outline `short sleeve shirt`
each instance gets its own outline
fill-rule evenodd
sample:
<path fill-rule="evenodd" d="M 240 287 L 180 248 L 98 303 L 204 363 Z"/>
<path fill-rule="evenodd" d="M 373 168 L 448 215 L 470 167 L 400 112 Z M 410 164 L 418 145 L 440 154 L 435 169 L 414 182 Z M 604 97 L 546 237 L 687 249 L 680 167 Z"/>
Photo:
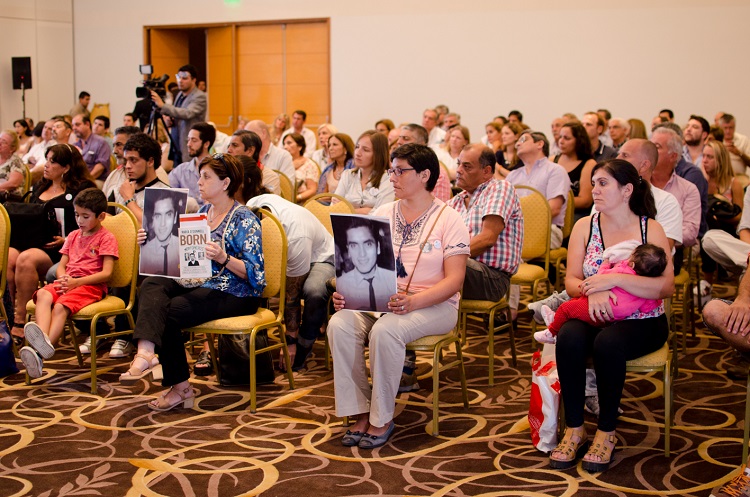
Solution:
<path fill-rule="evenodd" d="M 565 211 L 571 184 L 567 173 L 563 167 L 554 163 L 545 157 L 536 161 L 532 167 L 530 173 L 526 166 L 522 166 L 510 172 L 506 179 L 510 183 L 514 186 L 528 186 L 534 188 L 539 191 L 549 200 L 559 197 L 563 197 L 563 203 L 559 213 L 552 220 L 552 224 L 558 226 L 562 227 L 564 223 Z M 532 192 L 522 190 L 518 190 L 516 194 L 520 197 L 526 196 Z"/>
<path fill-rule="evenodd" d="M 116 260 L 119 256 L 117 241 L 114 235 L 102 226 L 97 232 L 89 236 L 83 236 L 80 229 L 72 231 L 67 237 L 60 251 L 63 255 L 68 255 L 69 260 L 66 266 L 66 274 L 74 278 L 90 276 L 103 270 L 103 256 L 113 256 Z M 106 282 L 91 286 L 100 287 L 104 293 L 107 289 Z"/>
<path fill-rule="evenodd" d="M 25 167 L 22 161 L 18 155 L 12 154 L 10 158 L 4 164 L 0 165 L 0 183 L 8 181 L 12 172 L 17 172 L 23 175 L 25 171 Z M 23 192 L 23 181 L 20 186 L 14 189 L 11 193 L 20 194 Z"/>

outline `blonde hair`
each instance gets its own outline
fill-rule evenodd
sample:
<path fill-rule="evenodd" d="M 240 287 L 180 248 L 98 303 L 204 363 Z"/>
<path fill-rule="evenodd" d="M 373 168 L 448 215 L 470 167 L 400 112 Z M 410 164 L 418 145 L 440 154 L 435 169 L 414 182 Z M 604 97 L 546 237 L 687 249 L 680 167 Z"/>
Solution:
<path fill-rule="evenodd" d="M 12 153 L 16 153 L 18 150 L 20 142 L 19 143 L 19 138 L 17 134 L 14 130 L 3 130 L 2 133 L 4 133 L 10 136 L 11 140 L 11 144 L 10 145 L 12 149 Z"/>
<path fill-rule="evenodd" d="M 717 187 L 718 193 L 723 193 L 726 189 L 730 187 L 734 173 L 731 163 L 731 159 L 727 150 L 723 143 L 714 140 L 710 140 L 704 145 L 711 147 L 714 153 L 716 162 L 717 164 L 713 174 Z"/>

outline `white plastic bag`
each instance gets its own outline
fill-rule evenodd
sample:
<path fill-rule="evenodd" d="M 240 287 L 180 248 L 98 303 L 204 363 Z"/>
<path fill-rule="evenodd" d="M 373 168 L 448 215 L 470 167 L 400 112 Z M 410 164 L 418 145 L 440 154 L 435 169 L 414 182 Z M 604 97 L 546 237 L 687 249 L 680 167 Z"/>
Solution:
<path fill-rule="evenodd" d="M 538 450 L 548 453 L 557 446 L 557 433 L 560 392 L 560 387 L 555 358 L 555 344 L 545 344 L 542 351 L 536 351 L 532 357 L 532 383 L 528 418 L 531 431 L 532 443 Z"/>

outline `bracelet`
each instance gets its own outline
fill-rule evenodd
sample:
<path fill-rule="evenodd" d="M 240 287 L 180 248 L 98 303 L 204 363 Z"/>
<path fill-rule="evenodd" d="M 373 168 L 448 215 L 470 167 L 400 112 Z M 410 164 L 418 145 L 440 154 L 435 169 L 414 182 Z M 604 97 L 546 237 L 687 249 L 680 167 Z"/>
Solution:
<path fill-rule="evenodd" d="M 288 334 L 285 334 L 285 338 L 287 346 L 288 345 L 296 345 L 298 344 L 298 340 L 297 337 L 294 337 Z"/>
<path fill-rule="evenodd" d="M 225 268 L 229 262 L 231 257 L 228 253 L 225 261 L 221 264 L 220 263 L 220 268 Z"/>
<path fill-rule="evenodd" d="M 135 197 L 133 197 L 129 199 L 124 201 L 123 205 L 126 206 L 130 203 L 135 201 Z"/>

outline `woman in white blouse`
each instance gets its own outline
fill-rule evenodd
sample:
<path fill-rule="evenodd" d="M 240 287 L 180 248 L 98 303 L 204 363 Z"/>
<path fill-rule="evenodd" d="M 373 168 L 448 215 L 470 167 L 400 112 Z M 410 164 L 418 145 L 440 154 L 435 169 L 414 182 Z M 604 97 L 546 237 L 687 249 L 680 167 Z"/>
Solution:
<path fill-rule="evenodd" d="M 284 137 L 283 144 L 284 149 L 289 152 L 292 156 L 295 169 L 295 178 L 289 178 L 295 181 L 297 189 L 296 201 L 301 204 L 311 197 L 316 194 L 317 190 L 320 171 L 317 165 L 310 159 L 304 156 L 306 145 L 304 137 L 300 134 L 292 132 L 288 134 Z"/>
<path fill-rule="evenodd" d="M 371 210 L 394 200 L 394 190 L 387 173 L 389 167 L 388 144 L 387 138 L 375 130 L 364 131 L 357 141 L 354 154 L 354 168 L 343 172 L 335 193 L 347 199 L 354 207 L 357 214 L 368 214 Z"/>

